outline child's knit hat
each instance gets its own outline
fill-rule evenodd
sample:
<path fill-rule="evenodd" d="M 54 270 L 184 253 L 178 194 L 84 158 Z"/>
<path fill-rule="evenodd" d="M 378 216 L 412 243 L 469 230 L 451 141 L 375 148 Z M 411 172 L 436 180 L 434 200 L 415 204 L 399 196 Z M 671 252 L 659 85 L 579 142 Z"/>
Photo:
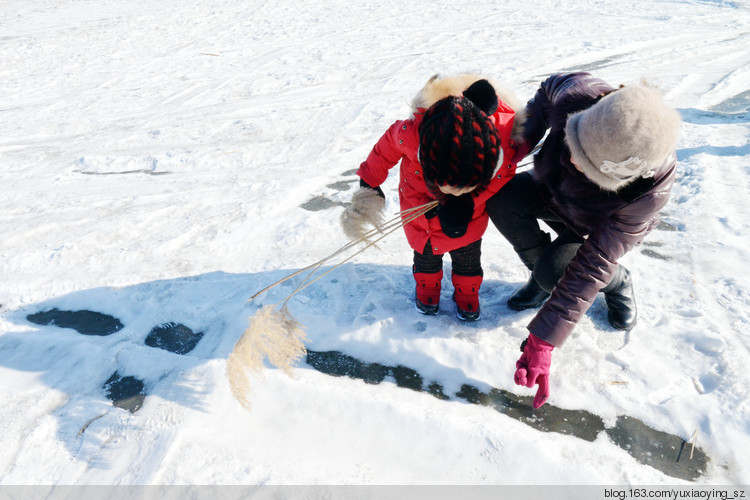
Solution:
<path fill-rule="evenodd" d="M 590 108 L 569 116 L 566 125 L 566 139 L 575 163 L 591 181 L 607 191 L 616 191 L 639 178 L 649 176 L 668 159 L 674 150 L 681 120 L 677 112 L 664 104 L 658 91 L 645 85 L 622 88 L 607 95 Z"/>
<path fill-rule="evenodd" d="M 502 153 L 499 134 L 491 115 L 498 109 L 498 98 L 492 85 L 486 80 L 479 80 L 464 91 L 463 96 L 452 96 L 444 98 L 431 106 L 424 114 L 419 130 L 419 160 L 422 166 L 425 182 L 432 188 L 447 185 L 455 187 L 485 186 L 490 182 L 496 169 Z"/>

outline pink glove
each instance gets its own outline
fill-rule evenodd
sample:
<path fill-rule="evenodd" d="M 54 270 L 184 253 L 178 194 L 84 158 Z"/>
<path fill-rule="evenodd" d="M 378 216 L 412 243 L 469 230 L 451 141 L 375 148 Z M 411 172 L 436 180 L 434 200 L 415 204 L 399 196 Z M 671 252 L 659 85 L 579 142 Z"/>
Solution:
<path fill-rule="evenodd" d="M 511 161 L 512 164 L 517 164 L 522 160 L 529 154 L 530 150 L 530 146 L 527 142 L 523 141 L 515 144 L 515 153 L 512 158 Z"/>
<path fill-rule="evenodd" d="M 517 369 L 514 375 L 514 380 L 517 385 L 523 385 L 528 387 L 532 387 L 538 383 L 539 387 L 533 401 L 533 407 L 538 408 L 545 404 L 549 396 L 549 375 L 551 363 L 551 354 L 554 346 L 537 337 L 530 332 L 529 335 L 522 345 L 522 349 L 523 353 L 515 365 Z"/>

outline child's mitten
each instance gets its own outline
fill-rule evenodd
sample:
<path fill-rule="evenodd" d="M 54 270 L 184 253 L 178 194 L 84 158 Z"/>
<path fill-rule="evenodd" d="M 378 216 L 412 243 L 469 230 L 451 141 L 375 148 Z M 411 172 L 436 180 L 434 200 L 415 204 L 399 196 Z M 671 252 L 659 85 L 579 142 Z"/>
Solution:
<path fill-rule="evenodd" d="M 370 186 L 364 181 L 360 179 L 360 188 L 354 193 L 350 204 L 341 215 L 341 225 L 346 236 L 353 240 L 357 240 L 363 238 L 369 230 L 369 226 L 379 227 L 383 222 L 383 213 L 385 206 L 385 196 L 382 190 L 379 186 L 374 188 Z"/>

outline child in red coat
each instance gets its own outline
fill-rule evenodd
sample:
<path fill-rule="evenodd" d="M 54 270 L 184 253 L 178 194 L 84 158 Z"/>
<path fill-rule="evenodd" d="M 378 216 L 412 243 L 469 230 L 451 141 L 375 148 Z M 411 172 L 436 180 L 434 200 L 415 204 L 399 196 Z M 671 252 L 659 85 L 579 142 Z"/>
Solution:
<path fill-rule="evenodd" d="M 443 254 L 450 253 L 452 264 L 453 299 L 457 306 L 457 315 L 461 320 L 476 321 L 480 315 L 478 296 L 483 274 L 481 263 L 481 239 L 488 225 L 485 202 L 513 177 L 517 166 L 511 162 L 515 152 L 512 145 L 513 131 L 522 125 L 514 108 L 521 108 L 512 94 L 501 92 L 487 80 L 471 74 L 444 78 L 433 76 L 413 100 L 413 114 L 409 119 L 396 121 L 378 141 L 358 171 L 361 187 L 342 217 L 343 228 L 350 236 L 357 232 L 356 226 L 363 220 L 373 220 L 368 212 L 383 210 L 385 203 L 380 185 L 385 181 L 391 168 L 400 162 L 399 198 L 402 211 L 436 200 L 440 201 L 437 208 L 404 226 L 407 239 L 414 252 L 413 273 L 416 284 L 416 307 L 422 314 L 438 314 L 441 289 Z"/>

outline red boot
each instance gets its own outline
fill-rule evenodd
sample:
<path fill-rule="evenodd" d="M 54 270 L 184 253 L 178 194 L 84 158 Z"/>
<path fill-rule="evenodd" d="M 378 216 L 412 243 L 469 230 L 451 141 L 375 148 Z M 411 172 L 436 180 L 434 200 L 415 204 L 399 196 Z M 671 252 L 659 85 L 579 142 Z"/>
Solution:
<path fill-rule="evenodd" d="M 457 307 L 457 317 L 463 321 L 477 321 L 480 317 L 480 309 L 478 297 L 478 293 L 482 282 L 482 276 L 463 276 L 452 274 L 452 280 L 455 290 L 453 295 L 453 299 L 456 303 Z"/>
<path fill-rule="evenodd" d="M 419 312 L 426 315 L 433 315 L 438 314 L 441 289 L 441 282 L 443 275 L 442 271 L 435 273 L 414 273 L 413 275 L 416 282 L 416 307 Z"/>

